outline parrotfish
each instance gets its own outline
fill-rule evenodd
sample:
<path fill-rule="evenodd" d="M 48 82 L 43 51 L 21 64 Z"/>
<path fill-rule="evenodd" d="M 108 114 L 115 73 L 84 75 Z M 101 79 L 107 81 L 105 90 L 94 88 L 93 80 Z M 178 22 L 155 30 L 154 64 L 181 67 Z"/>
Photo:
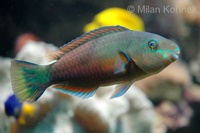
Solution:
<path fill-rule="evenodd" d="M 84 34 L 76 39 L 66 44 L 58 50 L 49 53 L 48 56 L 53 62 L 47 65 L 38 65 L 33 63 L 17 60 L 13 60 L 11 63 L 11 78 L 13 90 L 20 101 L 33 102 L 39 98 L 50 85 L 63 93 L 81 98 L 88 98 L 94 95 L 98 87 L 116 84 L 116 90 L 111 97 L 112 98 L 118 97 L 124 94 L 129 88 L 133 82 L 159 72 L 162 70 L 178 58 L 180 50 L 177 44 L 172 41 L 158 35 L 151 33 L 145 32 L 133 31 L 121 26 L 108 26 L 99 28 Z"/>

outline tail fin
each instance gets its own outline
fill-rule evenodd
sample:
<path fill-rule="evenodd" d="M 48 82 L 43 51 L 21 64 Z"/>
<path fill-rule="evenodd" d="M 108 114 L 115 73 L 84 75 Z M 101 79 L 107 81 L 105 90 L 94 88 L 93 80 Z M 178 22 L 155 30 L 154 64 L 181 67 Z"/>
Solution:
<path fill-rule="evenodd" d="M 39 65 L 23 61 L 15 60 L 14 59 L 11 63 L 11 75 L 12 87 L 15 94 L 20 101 L 23 102 L 25 101 L 30 103 L 36 101 L 44 92 L 49 85 L 48 86 L 49 80 L 47 79 L 49 79 L 44 72 L 46 72 L 45 69 L 45 67 L 39 66 Z"/>

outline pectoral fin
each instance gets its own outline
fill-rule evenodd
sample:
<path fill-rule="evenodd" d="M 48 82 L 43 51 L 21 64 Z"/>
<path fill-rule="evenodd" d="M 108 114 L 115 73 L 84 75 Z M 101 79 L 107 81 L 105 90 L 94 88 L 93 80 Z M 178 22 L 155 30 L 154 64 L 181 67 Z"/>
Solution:
<path fill-rule="evenodd" d="M 116 86 L 116 90 L 115 91 L 112 95 L 111 98 L 115 98 L 121 96 L 129 89 L 132 84 L 132 82 L 131 82 L 127 84 L 121 84 Z"/>
<path fill-rule="evenodd" d="M 130 67 L 132 60 L 129 56 L 129 55 L 121 51 L 119 51 L 119 55 L 116 60 L 114 68 L 114 74 L 125 74 Z"/>
<path fill-rule="evenodd" d="M 73 96 L 85 99 L 86 98 L 88 98 L 94 95 L 97 90 L 97 88 L 84 88 L 71 86 L 67 86 L 62 84 L 57 84 L 53 86 L 55 88 L 63 93 Z"/>

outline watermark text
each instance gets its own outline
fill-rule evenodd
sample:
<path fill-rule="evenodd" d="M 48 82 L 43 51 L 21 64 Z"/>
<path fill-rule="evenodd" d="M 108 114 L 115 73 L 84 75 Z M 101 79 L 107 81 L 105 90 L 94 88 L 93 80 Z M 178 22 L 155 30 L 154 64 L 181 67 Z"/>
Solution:
<path fill-rule="evenodd" d="M 198 11 L 196 7 L 195 6 L 187 7 L 173 7 L 168 5 L 164 5 L 161 7 L 156 6 L 142 5 L 135 6 L 131 5 L 130 4 L 127 8 L 127 11 L 133 13 L 197 13 Z"/>

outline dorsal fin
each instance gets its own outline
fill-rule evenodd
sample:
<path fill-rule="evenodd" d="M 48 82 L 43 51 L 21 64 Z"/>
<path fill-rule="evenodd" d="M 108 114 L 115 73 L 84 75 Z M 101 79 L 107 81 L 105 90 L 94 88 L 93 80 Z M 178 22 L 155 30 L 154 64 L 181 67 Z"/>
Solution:
<path fill-rule="evenodd" d="M 96 39 L 103 36 L 117 32 L 129 30 L 129 29 L 126 28 L 121 26 L 104 26 L 106 27 L 102 27 L 89 32 L 84 34 L 68 43 L 63 46 L 58 50 L 51 52 L 48 54 L 48 58 L 52 60 L 57 60 L 66 53 L 67 53 L 76 48 L 93 39 Z"/>
<path fill-rule="evenodd" d="M 52 51 L 47 53 L 45 56 L 45 58 L 49 61 L 57 60 L 62 56 L 65 54 L 65 53 L 60 50 L 55 50 L 57 51 Z"/>

